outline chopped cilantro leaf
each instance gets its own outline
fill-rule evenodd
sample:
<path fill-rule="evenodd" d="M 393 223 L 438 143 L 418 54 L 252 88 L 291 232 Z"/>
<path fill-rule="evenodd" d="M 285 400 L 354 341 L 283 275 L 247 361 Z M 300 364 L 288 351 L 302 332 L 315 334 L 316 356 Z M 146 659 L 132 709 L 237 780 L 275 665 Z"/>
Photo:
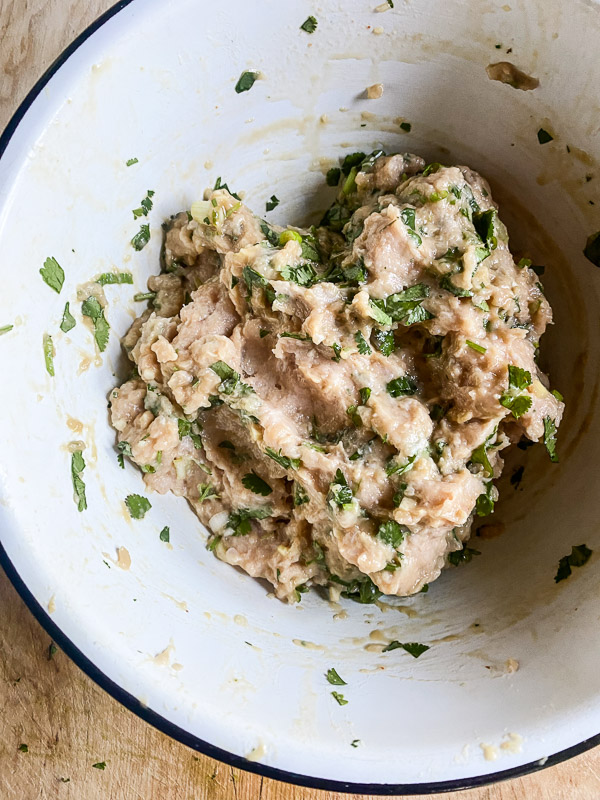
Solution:
<path fill-rule="evenodd" d="M 383 307 L 385 304 L 385 300 L 378 300 L 371 298 L 369 300 L 369 314 L 375 321 L 382 325 L 391 325 L 393 321 L 391 317 L 386 313 Z"/>
<path fill-rule="evenodd" d="M 108 343 L 110 327 L 104 315 L 103 309 L 96 297 L 90 296 L 82 305 L 82 314 L 92 319 L 94 327 L 94 336 L 100 352 L 104 351 Z"/>
<path fill-rule="evenodd" d="M 92 767 L 101 770 L 105 770 L 106 768 L 106 763 L 107 762 L 103 761 L 102 762 L 98 762 L 93 764 Z"/>
<path fill-rule="evenodd" d="M 526 370 L 512 365 L 508 365 L 509 388 L 514 388 L 520 390 L 524 389 L 531 385 L 532 381 L 530 372 Z"/>
<path fill-rule="evenodd" d="M 364 387 L 359 390 L 360 401 L 362 405 L 366 405 L 370 397 L 372 389 L 368 387 Z"/>
<path fill-rule="evenodd" d="M 293 503 L 295 507 L 297 507 L 311 501 L 306 491 L 302 485 L 298 482 L 294 482 L 294 488 Z"/>
<path fill-rule="evenodd" d="M 271 494 L 273 490 L 264 480 L 253 471 L 243 476 L 242 483 L 245 488 L 254 493 L 263 496 L 267 496 Z"/>
<path fill-rule="evenodd" d="M 457 297 L 473 297 L 473 292 L 469 290 L 459 287 L 455 286 L 452 282 L 449 275 L 446 275 L 441 278 L 439 282 L 440 288 L 444 289 L 450 292 Z"/>
<path fill-rule="evenodd" d="M 481 552 L 466 546 L 462 549 L 453 552 L 448 555 L 448 562 L 455 566 L 459 566 L 460 564 L 469 563 L 473 557 L 481 554 Z"/>
<path fill-rule="evenodd" d="M 340 706 L 342 706 L 348 703 L 348 700 L 345 699 L 343 695 L 335 691 L 332 691 L 331 694 Z"/>
<path fill-rule="evenodd" d="M 19 751 L 25 753 L 27 753 L 29 750 L 28 745 L 23 743 L 19 745 L 18 750 Z"/>
<path fill-rule="evenodd" d="M 359 354 L 364 355 L 370 355 L 373 351 L 365 339 L 361 331 L 356 331 L 354 336 L 358 349 Z"/>
<path fill-rule="evenodd" d="M 267 212 L 271 211 L 279 205 L 279 199 L 274 195 L 272 195 L 269 201 L 266 202 L 266 210 Z"/>
<path fill-rule="evenodd" d="M 347 685 L 347 682 L 342 679 L 334 668 L 329 668 L 326 674 L 326 677 L 329 683 L 333 685 Z"/>
<path fill-rule="evenodd" d="M 148 224 L 142 224 L 138 233 L 132 238 L 131 243 L 136 251 L 141 251 L 148 243 L 150 239 L 150 228 Z"/>
<path fill-rule="evenodd" d="M 353 499 L 353 494 L 352 490 L 349 486 L 345 477 L 338 467 L 335 474 L 334 481 L 331 482 L 328 497 L 328 501 L 332 502 L 338 507 L 343 509 L 351 504 Z"/>
<path fill-rule="evenodd" d="M 406 526 L 400 524 L 394 520 L 387 520 L 379 525 L 377 533 L 378 537 L 385 543 L 391 546 L 396 550 L 398 549 L 405 538 L 410 532 Z"/>
<path fill-rule="evenodd" d="M 126 497 L 125 502 L 126 505 L 132 518 L 137 520 L 142 519 L 151 508 L 151 504 L 148 499 L 138 494 L 131 494 Z"/>
<path fill-rule="evenodd" d="M 293 282 L 301 286 L 309 286 L 313 284 L 317 276 L 317 274 L 311 264 L 305 264 L 296 267 L 284 266 L 281 271 L 281 277 L 285 280 Z"/>
<path fill-rule="evenodd" d="M 403 464 L 398 463 L 394 457 L 389 460 L 386 466 L 386 473 L 390 478 L 393 474 L 399 476 L 409 471 L 414 465 L 418 454 L 414 454 L 408 458 L 408 460 Z"/>
<path fill-rule="evenodd" d="M 168 543 L 170 542 L 170 528 L 166 525 L 161 531 L 159 535 L 159 539 L 163 542 Z"/>
<path fill-rule="evenodd" d="M 235 86 L 236 93 L 241 93 L 247 91 L 252 88 L 258 76 L 258 73 L 254 71 L 244 71 L 240 76 Z"/>
<path fill-rule="evenodd" d="M 132 451 L 130 443 L 126 441 L 120 441 L 117 446 L 118 450 L 124 455 L 129 456 L 127 457 L 132 457 Z"/>
<path fill-rule="evenodd" d="M 477 233 L 483 242 L 488 245 L 491 250 L 497 248 L 497 238 L 495 234 L 495 223 L 497 216 L 497 212 L 494 208 L 481 212 L 475 212 L 473 215 L 473 224 Z"/>
<path fill-rule="evenodd" d="M 117 456 L 117 460 L 119 465 L 121 469 L 125 469 L 124 457 L 123 453 L 119 453 Z"/>
<path fill-rule="evenodd" d="M 417 390 L 417 386 L 415 382 L 412 378 L 405 376 L 401 376 L 386 383 L 386 391 L 393 397 L 398 397 L 410 395 L 414 395 Z"/>
<path fill-rule="evenodd" d="M 407 122 L 402 122 L 401 124 L 400 122 L 400 127 L 403 131 L 407 132 L 411 132 L 412 127 L 411 123 Z"/>
<path fill-rule="evenodd" d="M 318 22 L 316 18 L 311 15 L 304 22 L 300 27 L 300 29 L 310 34 L 314 33 L 318 26 Z"/>
<path fill-rule="evenodd" d="M 65 275 L 64 271 L 57 261 L 54 257 L 47 257 L 43 266 L 39 271 L 45 283 L 57 293 L 61 293 L 60 292 L 64 283 Z"/>
<path fill-rule="evenodd" d="M 11 331 L 14 327 L 14 325 L 10 324 L 0 327 L 0 335 L 6 334 L 7 333 Z"/>
<path fill-rule="evenodd" d="M 495 501 L 493 500 L 491 495 L 493 484 L 491 480 L 486 483 L 486 492 L 479 495 L 476 501 L 476 512 L 478 516 L 486 516 L 492 514 L 494 510 Z"/>
<path fill-rule="evenodd" d="M 251 528 L 250 519 L 264 519 L 271 516 L 272 511 L 270 506 L 263 506 L 263 507 L 252 509 L 242 508 L 230 513 L 227 524 L 233 531 L 233 536 L 245 535 L 251 532 Z"/>
<path fill-rule="evenodd" d="M 376 328 L 372 331 L 371 338 L 372 342 L 376 348 L 383 356 L 388 357 L 391 355 L 395 348 L 395 341 L 393 331 L 386 331 Z"/>
<path fill-rule="evenodd" d="M 556 436 L 557 430 L 555 422 L 551 417 L 545 417 L 543 421 L 544 427 L 544 444 L 552 462 L 557 463 L 558 461 L 558 456 L 556 450 Z"/>
<path fill-rule="evenodd" d="M 52 337 L 48 334 L 43 334 L 43 350 L 46 370 L 50 376 L 55 377 L 54 361 L 53 361 L 55 352 L 53 344 Z"/>
<path fill-rule="evenodd" d="M 403 649 L 408 653 L 416 659 L 430 648 L 430 646 L 414 642 L 408 643 L 402 643 L 396 640 L 392 640 L 381 652 L 388 652 L 397 649 Z"/>
<path fill-rule="evenodd" d="M 529 410 L 532 404 L 532 398 L 527 395 L 517 395 L 503 394 L 500 398 L 500 404 L 509 410 L 515 419 L 518 419 Z"/>
<path fill-rule="evenodd" d="M 72 453 L 71 464 L 71 472 L 72 480 L 77 507 L 80 512 L 87 509 L 87 503 L 85 489 L 85 483 L 81 477 L 86 465 L 81 451 L 78 450 Z"/>
<path fill-rule="evenodd" d="M 330 580 L 345 587 L 341 595 L 346 598 L 362 604 L 373 604 L 381 597 L 382 593 L 368 576 L 362 579 L 355 579 L 349 582 L 344 581 L 335 574 L 330 574 Z"/>
<path fill-rule="evenodd" d="M 288 457 L 281 454 L 281 449 L 277 452 L 271 448 L 267 447 L 265 450 L 265 454 L 281 466 L 285 470 L 294 469 L 298 470 L 301 464 L 301 459 Z"/>
<path fill-rule="evenodd" d="M 422 244 L 422 237 L 417 233 L 416 228 L 415 209 L 409 207 L 402 210 L 400 214 L 400 217 L 407 227 L 409 236 L 413 239 L 416 245 L 419 246 Z"/>
<path fill-rule="evenodd" d="M 341 359 L 341 347 L 339 343 L 335 342 L 334 342 L 332 346 L 333 352 L 334 350 L 334 355 L 331 359 L 338 363 L 339 363 Z"/>
<path fill-rule="evenodd" d="M 355 739 L 351 742 L 351 746 L 354 748 L 358 747 L 359 743 L 360 745 L 361 740 L 357 739 Z"/>
<path fill-rule="evenodd" d="M 543 144 L 553 141 L 554 137 L 544 129 L 540 128 L 537 133 L 538 143 Z"/>
<path fill-rule="evenodd" d="M 214 487 L 209 484 L 200 483 L 197 487 L 199 492 L 198 503 L 200 504 L 209 499 L 218 499 L 218 495 Z"/>
<path fill-rule="evenodd" d="M 493 476 L 493 470 L 487 454 L 488 444 L 490 440 L 496 434 L 492 434 L 486 441 L 479 446 L 472 452 L 470 461 L 475 464 L 482 464 L 488 476 Z"/>
<path fill-rule="evenodd" d="M 64 309 L 63 314 L 62 320 L 60 325 L 60 329 L 65 333 L 69 332 L 73 328 L 76 326 L 76 321 L 70 312 L 69 302 L 67 302 Z"/>
<path fill-rule="evenodd" d="M 572 574 L 572 567 L 581 567 L 587 563 L 593 551 L 584 544 L 572 547 L 571 554 L 560 559 L 557 572 L 554 579 L 556 583 L 566 579 Z"/>
<path fill-rule="evenodd" d="M 129 167 L 139 162 L 138 158 L 134 157 L 135 158 L 128 159 L 126 162 L 126 166 Z"/>
<path fill-rule="evenodd" d="M 260 273 L 248 266 L 245 266 L 242 271 L 242 277 L 251 295 L 252 295 L 254 287 L 264 290 L 265 298 L 269 304 L 272 304 L 275 299 L 275 293 L 271 285 Z"/>

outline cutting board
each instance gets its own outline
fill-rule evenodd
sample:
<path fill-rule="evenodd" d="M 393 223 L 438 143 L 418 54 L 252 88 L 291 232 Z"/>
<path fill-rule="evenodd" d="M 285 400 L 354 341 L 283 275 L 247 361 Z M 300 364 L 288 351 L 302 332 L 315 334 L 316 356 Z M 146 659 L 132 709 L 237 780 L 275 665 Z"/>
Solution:
<path fill-rule="evenodd" d="M 354 797 L 290 786 L 232 768 L 197 754 L 153 729 L 103 692 L 54 645 L 32 616 L 2 572 L 0 577 L 0 800 L 246 800 L 337 800 Z M 0 0 L 0 130 L 4 127 L 28 90 L 54 59 L 90 23 L 113 4 L 113 0 Z M 600 747 L 570 761 L 524 778 L 491 787 L 443 795 L 450 800 L 598 800 L 600 796 Z"/>

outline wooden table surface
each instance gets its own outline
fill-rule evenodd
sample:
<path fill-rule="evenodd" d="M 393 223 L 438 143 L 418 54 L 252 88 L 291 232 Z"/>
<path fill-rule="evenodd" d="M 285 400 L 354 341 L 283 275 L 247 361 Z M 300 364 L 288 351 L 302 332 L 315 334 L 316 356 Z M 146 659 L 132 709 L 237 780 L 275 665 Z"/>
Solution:
<path fill-rule="evenodd" d="M 154 800 L 343 800 L 346 796 L 294 787 L 234 769 L 197 754 L 150 727 L 103 692 L 60 651 L 56 650 L 1 571 L 0 576 L 0 800 Z M 30 87 L 58 55 L 87 25 L 113 4 L 114 0 L 0 0 L 0 130 L 4 127 Z M 524 778 L 478 790 L 444 795 L 450 800 L 597 800 L 600 796 L 600 747 L 571 761 Z M 105 761 L 105 770 L 93 766 Z"/>

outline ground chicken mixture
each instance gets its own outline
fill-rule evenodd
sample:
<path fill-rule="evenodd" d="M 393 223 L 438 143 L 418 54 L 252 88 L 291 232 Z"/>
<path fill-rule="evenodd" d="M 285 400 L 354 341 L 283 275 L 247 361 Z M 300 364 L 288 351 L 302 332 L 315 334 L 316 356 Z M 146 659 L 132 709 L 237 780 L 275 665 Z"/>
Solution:
<path fill-rule="evenodd" d="M 141 468 L 148 489 L 185 497 L 209 532 L 208 547 L 219 558 L 271 583 L 278 598 L 294 602 L 312 584 L 366 603 L 382 595 L 411 595 L 423 590 L 447 566 L 469 558 L 473 551 L 464 547 L 474 518 L 493 512 L 504 449 L 522 438 L 545 443 L 551 459 L 556 461 L 555 436 L 563 411 L 562 399 L 536 365 L 539 340 L 551 318 L 551 310 L 530 260 L 514 261 L 487 182 L 467 167 L 428 164 L 416 155 L 387 155 L 354 153 L 327 174 L 327 184 L 339 186 L 338 196 L 318 227 L 281 229 L 257 217 L 221 182 L 199 202 L 166 223 L 161 275 L 149 279 L 149 306 L 124 337 L 124 347 L 135 365 L 134 376 L 111 393 L 111 414 L 121 450 Z"/>

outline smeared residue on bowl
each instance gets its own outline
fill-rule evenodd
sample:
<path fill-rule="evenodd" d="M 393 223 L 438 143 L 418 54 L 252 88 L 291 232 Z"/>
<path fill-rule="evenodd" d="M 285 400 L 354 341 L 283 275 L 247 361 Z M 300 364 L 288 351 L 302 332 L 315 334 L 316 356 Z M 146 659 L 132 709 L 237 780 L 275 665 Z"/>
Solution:
<path fill-rule="evenodd" d="M 510 62 L 504 61 L 487 65 L 486 71 L 490 80 L 497 81 L 508 85 L 513 88 L 525 91 L 533 90 L 539 87 L 540 83 L 538 79 L 529 75 L 518 68 Z"/>

